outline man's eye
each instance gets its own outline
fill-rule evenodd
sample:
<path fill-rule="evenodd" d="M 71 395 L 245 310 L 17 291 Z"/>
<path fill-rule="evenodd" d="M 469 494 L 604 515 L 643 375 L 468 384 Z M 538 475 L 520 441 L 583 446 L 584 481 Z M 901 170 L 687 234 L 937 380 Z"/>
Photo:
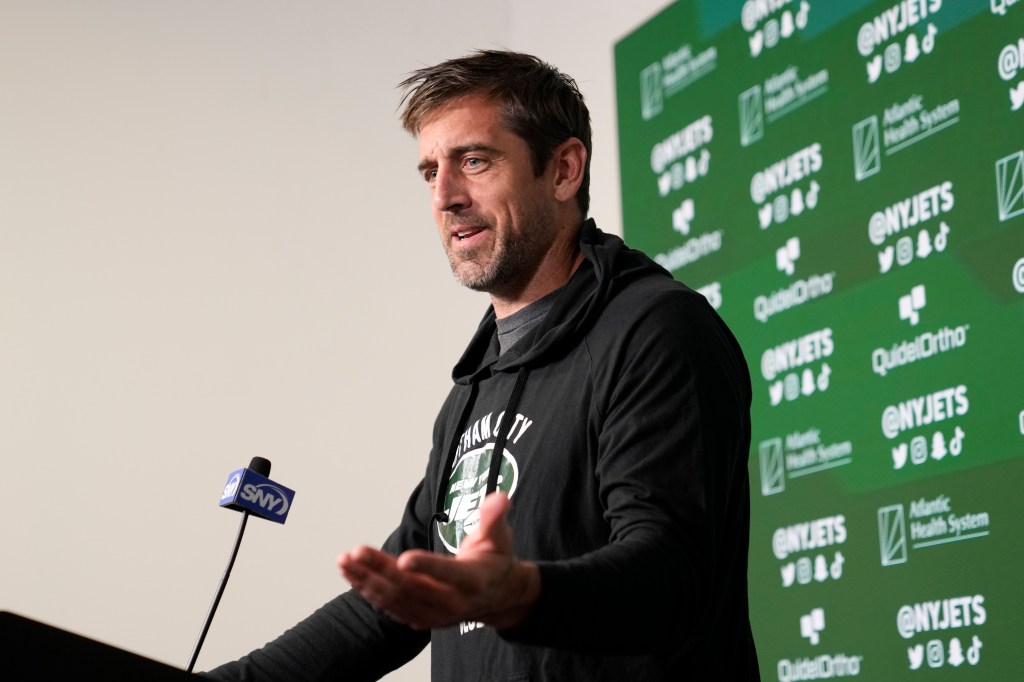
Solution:
<path fill-rule="evenodd" d="M 484 160 L 479 158 L 472 157 L 466 159 L 465 164 L 466 167 L 471 170 L 481 168 L 484 164 Z"/>
<path fill-rule="evenodd" d="M 423 174 L 424 179 L 429 183 L 435 180 L 437 175 L 437 169 L 428 169 Z"/>

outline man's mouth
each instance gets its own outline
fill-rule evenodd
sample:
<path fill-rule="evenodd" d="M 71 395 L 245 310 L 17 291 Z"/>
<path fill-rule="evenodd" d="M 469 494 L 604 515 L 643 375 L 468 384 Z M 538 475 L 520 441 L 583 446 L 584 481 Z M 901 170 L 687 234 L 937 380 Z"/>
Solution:
<path fill-rule="evenodd" d="M 478 233 L 483 231 L 484 228 L 470 228 L 461 230 L 454 233 L 454 236 L 460 241 L 468 238 Z"/>

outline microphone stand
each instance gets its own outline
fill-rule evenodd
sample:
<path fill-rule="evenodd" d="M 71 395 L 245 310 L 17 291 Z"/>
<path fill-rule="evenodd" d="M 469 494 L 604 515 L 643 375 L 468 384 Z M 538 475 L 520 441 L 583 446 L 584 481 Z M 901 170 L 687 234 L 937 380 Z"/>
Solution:
<path fill-rule="evenodd" d="M 247 510 L 243 510 L 242 515 L 235 542 L 227 566 L 200 633 L 185 671 L 191 674 L 195 664 L 200 650 L 203 644 L 224 591 L 238 553 L 248 518 L 251 513 Z"/>

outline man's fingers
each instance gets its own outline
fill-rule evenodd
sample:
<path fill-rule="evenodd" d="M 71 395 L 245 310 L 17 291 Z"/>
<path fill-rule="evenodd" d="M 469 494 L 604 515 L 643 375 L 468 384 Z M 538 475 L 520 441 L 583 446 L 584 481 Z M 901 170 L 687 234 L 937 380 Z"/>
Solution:
<path fill-rule="evenodd" d="M 397 565 L 400 570 L 429 578 L 434 584 L 447 586 L 456 590 L 475 589 L 479 581 L 474 580 L 472 571 L 458 561 L 449 557 L 418 550 L 409 550 L 399 557 Z"/>

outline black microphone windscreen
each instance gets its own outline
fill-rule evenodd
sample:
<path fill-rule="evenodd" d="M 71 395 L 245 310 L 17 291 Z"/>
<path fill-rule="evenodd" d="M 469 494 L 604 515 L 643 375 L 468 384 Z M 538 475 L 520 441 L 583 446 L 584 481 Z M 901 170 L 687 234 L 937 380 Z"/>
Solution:
<path fill-rule="evenodd" d="M 269 477 L 271 466 L 271 462 L 267 459 L 256 456 L 258 457 L 253 457 L 248 467 L 248 469 L 264 477 Z"/>

